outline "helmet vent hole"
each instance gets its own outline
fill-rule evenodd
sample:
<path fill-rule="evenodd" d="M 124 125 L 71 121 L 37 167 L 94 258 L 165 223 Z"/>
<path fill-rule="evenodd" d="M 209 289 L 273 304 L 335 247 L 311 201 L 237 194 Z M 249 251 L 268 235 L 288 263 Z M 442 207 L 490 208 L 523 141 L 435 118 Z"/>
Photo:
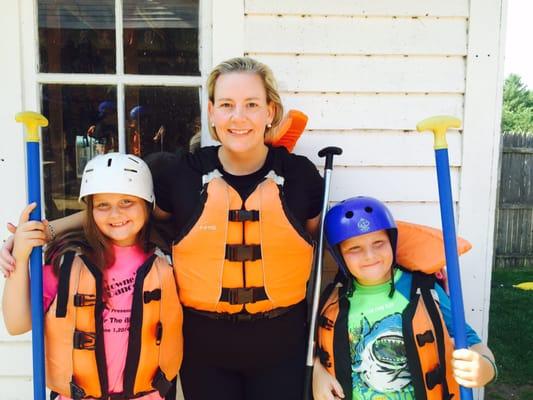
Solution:
<path fill-rule="evenodd" d="M 107 164 L 108 167 L 110 167 L 112 163 L 112 158 L 109 158 Z"/>
<path fill-rule="evenodd" d="M 138 172 L 137 170 L 126 168 L 124 168 L 124 171 L 136 173 Z"/>
<path fill-rule="evenodd" d="M 139 161 L 131 157 L 128 157 L 128 159 L 138 164 L 139 164 Z"/>
<path fill-rule="evenodd" d="M 366 208 L 365 206 L 365 210 L 367 213 L 371 213 L 373 212 L 373 208 L 369 206 L 367 206 Z"/>
<path fill-rule="evenodd" d="M 348 211 L 347 213 L 346 211 L 345 217 L 349 219 L 351 219 L 354 215 L 353 211 Z"/>

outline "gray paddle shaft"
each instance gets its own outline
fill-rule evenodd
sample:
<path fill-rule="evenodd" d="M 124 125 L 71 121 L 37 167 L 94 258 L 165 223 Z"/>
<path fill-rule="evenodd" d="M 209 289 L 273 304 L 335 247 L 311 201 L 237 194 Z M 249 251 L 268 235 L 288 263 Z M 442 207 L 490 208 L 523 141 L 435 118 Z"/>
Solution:
<path fill-rule="evenodd" d="M 324 224 L 326 213 L 328 209 L 331 176 L 333 165 L 333 156 L 342 154 L 342 149 L 337 147 L 327 147 L 319 151 L 318 156 L 326 158 L 324 172 L 324 190 L 323 205 L 320 219 L 318 249 L 317 247 L 314 269 L 314 284 L 312 296 L 312 303 L 311 316 L 309 328 L 308 345 L 306 362 L 306 366 L 312 368 L 313 364 L 313 356 L 315 344 L 315 334 L 322 277 L 324 238 Z"/>

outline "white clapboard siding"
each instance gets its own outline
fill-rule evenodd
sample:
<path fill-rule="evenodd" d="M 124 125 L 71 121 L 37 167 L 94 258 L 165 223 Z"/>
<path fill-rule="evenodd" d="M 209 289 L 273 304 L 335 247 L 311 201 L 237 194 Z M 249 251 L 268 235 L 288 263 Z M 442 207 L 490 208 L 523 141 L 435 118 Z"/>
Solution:
<path fill-rule="evenodd" d="M 430 92 L 445 93 L 463 93 L 465 78 L 465 60 L 463 56 L 381 56 L 347 55 L 332 56 L 322 55 L 301 55 L 297 57 L 293 55 L 267 55 L 259 53 L 250 55 L 271 67 L 278 82 L 279 88 L 284 91 L 298 92 L 393 92 L 426 93 Z"/>
<path fill-rule="evenodd" d="M 244 51 L 248 53 L 298 53 L 315 54 L 412 55 L 416 54 L 429 55 L 466 55 L 467 19 L 462 17 L 440 18 L 427 17 L 407 18 L 383 17 L 368 18 L 352 17 L 336 17 L 266 16 L 247 16 L 244 21 L 245 31 Z"/>
<path fill-rule="evenodd" d="M 437 202 L 385 202 L 396 219 L 427 225 L 440 229 L 441 229 L 441 224 L 440 207 Z M 456 224 L 458 219 L 457 215 L 458 203 L 454 201 L 454 213 Z"/>
<path fill-rule="evenodd" d="M 0 376 L 0 399 L 5 400 L 27 400 L 33 398 L 33 389 L 31 376 L 20 376 L 14 377 Z"/>
<path fill-rule="evenodd" d="M 12 377 L 17 376 L 31 376 L 32 372 L 32 364 L 31 345 L 27 342 L 5 342 L 3 340 L 0 344 L 0 354 L 2 354 L 2 360 L 0 363 L 0 375 L 5 377 L 10 376 Z"/>
<path fill-rule="evenodd" d="M 449 0 L 445 1 L 439 0 L 399 0 L 360 0 L 356 1 L 352 0 L 280 0 L 245 0 L 245 14 L 274 14 L 317 15 L 344 15 L 351 16 L 355 15 L 374 16 L 468 16 L 468 0 Z"/>
<path fill-rule="evenodd" d="M 354 131 L 306 131 L 297 142 L 295 153 L 305 155 L 318 166 L 323 167 L 324 159 L 317 156 L 319 150 L 328 146 L 336 146 L 343 148 L 343 154 L 335 157 L 334 162 L 336 166 L 434 166 L 435 162 L 433 146 L 433 135 L 427 132 L 425 133 L 397 131 Z M 449 148 L 450 165 L 457 167 L 461 165 L 461 134 L 457 131 L 451 131 L 447 136 Z"/>
<path fill-rule="evenodd" d="M 331 183 L 331 193 L 330 197 L 332 201 L 337 201 L 356 195 L 367 195 L 388 201 L 431 202 L 438 202 L 438 194 L 435 169 L 431 167 L 338 167 L 334 169 L 335 178 Z M 451 180 L 453 197 L 456 201 L 459 190 L 459 168 L 451 168 Z"/>
<path fill-rule="evenodd" d="M 312 129 L 336 130 L 357 129 L 414 130 L 417 123 L 428 116 L 445 114 L 463 116 L 463 96 L 459 94 L 435 94 L 431 95 L 419 94 L 369 94 L 343 93 L 339 94 L 331 93 L 282 93 L 282 100 L 287 109 L 298 109 L 310 116 L 307 128 Z"/>

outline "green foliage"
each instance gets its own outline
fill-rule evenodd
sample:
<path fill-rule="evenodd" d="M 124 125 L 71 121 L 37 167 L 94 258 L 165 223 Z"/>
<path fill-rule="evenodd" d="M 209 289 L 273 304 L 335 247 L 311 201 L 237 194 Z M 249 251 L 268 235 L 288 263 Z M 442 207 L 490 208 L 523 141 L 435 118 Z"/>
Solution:
<path fill-rule="evenodd" d="M 512 287 L 512 285 L 533 280 L 533 267 L 519 269 L 502 269 L 493 271 L 489 325 L 489 346 L 495 355 L 500 374 L 497 385 L 504 384 L 516 387 L 530 384 L 533 373 L 533 321 L 533 310 L 531 306 L 533 299 L 533 291 L 525 291 Z"/>
<path fill-rule="evenodd" d="M 506 79 L 504 84 L 503 95 L 502 132 L 529 132 L 533 133 L 533 91 L 528 89 L 526 85 L 521 80 L 520 76 L 511 73 Z"/>

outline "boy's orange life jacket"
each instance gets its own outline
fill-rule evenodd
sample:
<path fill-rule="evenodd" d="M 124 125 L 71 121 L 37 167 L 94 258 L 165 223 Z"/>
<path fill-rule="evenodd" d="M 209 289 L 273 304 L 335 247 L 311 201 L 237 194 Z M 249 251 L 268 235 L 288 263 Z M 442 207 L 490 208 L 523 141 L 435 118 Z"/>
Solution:
<path fill-rule="evenodd" d="M 104 306 L 102 299 L 102 273 L 83 256 L 75 256 L 72 251 L 64 255 L 59 275 L 58 293 L 45 317 L 46 385 L 54 392 L 74 399 L 93 398 L 109 398 L 103 336 L 102 313 Z M 182 312 L 172 268 L 163 257 L 151 255 L 138 270 L 135 279 L 128 347 L 122 393 L 123 398 L 132 398 L 157 390 L 164 397 L 179 369 L 182 358 Z"/>
<path fill-rule="evenodd" d="M 433 294 L 433 289 L 435 281 L 433 277 L 419 272 L 413 272 L 413 280 L 411 290 L 411 299 L 409 304 L 402 313 L 403 335 L 409 368 L 417 400 L 440 400 L 459 399 L 459 387 L 452 375 L 451 360 L 451 355 L 453 351 L 453 344 L 444 322 L 438 305 Z M 342 386 L 347 400 L 352 399 L 351 368 L 348 333 L 348 321 L 349 301 L 346 297 L 346 287 L 340 283 L 336 283 L 332 288 L 329 296 L 322 309 L 318 325 L 318 354 L 322 363 L 331 375 L 335 376 Z"/>
<path fill-rule="evenodd" d="M 310 237 L 286 211 L 283 194 L 284 178 L 271 170 L 244 202 L 237 191 L 226 183 L 219 171 L 215 169 L 203 176 L 203 188 L 199 215 L 194 218 L 188 229 L 173 245 L 173 260 L 179 288 L 179 295 L 183 305 L 202 311 L 233 314 L 245 311 L 251 314 L 268 312 L 274 309 L 288 307 L 298 303 L 304 299 L 306 294 L 306 284 L 310 275 L 313 255 L 313 246 Z"/>

